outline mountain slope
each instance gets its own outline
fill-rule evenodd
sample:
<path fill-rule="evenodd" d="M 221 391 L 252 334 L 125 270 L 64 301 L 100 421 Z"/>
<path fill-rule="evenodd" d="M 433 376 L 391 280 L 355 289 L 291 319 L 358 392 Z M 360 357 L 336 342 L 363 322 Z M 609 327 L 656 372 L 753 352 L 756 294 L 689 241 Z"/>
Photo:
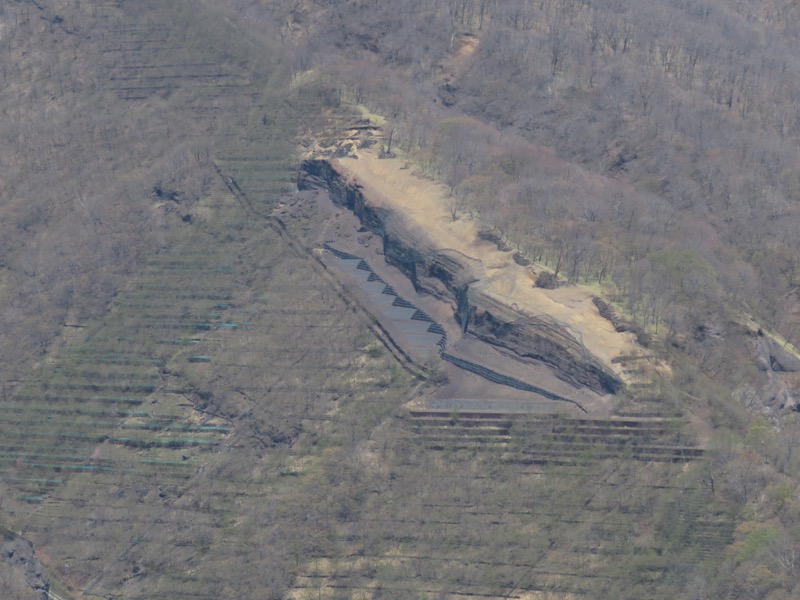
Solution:
<path fill-rule="evenodd" d="M 790 597 L 797 592 L 797 418 L 789 409 L 798 380 L 789 370 L 796 334 L 795 69 L 793 4 L 661 1 L 645 10 L 627 2 L 360 2 L 39 0 L 7 3 L 0 14 L 2 140 L 0 147 L 0 370 L 0 523 L 31 540 L 58 595 L 140 598 L 539 597 Z M 300 149 L 349 155 L 347 131 L 375 131 L 378 145 L 448 190 L 454 221 L 474 212 L 492 236 L 564 283 L 589 283 L 652 343 L 650 351 L 671 365 L 657 385 L 625 391 L 614 403 L 620 414 L 608 420 L 450 410 L 437 403 L 437 364 L 411 368 L 383 347 L 377 327 L 309 247 L 308 198 L 292 198 L 283 229 L 269 215 L 293 186 Z M 8 593 L 28 593 L 9 578 Z"/>

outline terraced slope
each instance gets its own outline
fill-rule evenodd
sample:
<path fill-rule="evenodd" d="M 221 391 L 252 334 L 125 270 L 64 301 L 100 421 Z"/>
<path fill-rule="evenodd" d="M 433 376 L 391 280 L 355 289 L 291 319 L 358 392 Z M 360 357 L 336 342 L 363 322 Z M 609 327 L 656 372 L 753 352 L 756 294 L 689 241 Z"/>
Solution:
<path fill-rule="evenodd" d="M 88 43 L 103 47 L 97 94 L 111 93 L 128 107 L 130 116 L 98 134 L 110 145 L 122 135 L 145 155 L 147 142 L 166 138 L 184 150 L 192 168 L 168 163 L 142 192 L 159 216 L 143 241 L 152 240 L 107 317 L 89 323 L 71 322 L 72 343 L 31 369 L 23 380 L 4 387 L 0 424 L 0 520 L 31 538 L 56 577 L 66 583 L 57 592 L 67 599 L 71 590 L 88 596 L 142 598 L 280 596 L 291 576 L 291 565 L 329 529 L 305 477 L 330 471 L 397 402 L 406 380 L 389 356 L 367 355 L 364 348 L 374 341 L 365 322 L 351 312 L 327 278 L 319 276 L 261 216 L 291 184 L 292 129 L 305 100 L 287 106 L 279 79 L 268 86 L 270 57 L 195 6 L 196 13 L 181 12 L 195 3 L 101 3 L 75 3 L 67 21 L 80 14 L 94 34 Z M 173 172 L 199 174 L 199 181 L 172 177 Z M 376 374 L 354 377 L 357 364 Z M 310 517 L 317 525 L 305 529 L 301 522 Z M 306 104 L 319 103 L 319 97 L 309 93 Z"/>
<path fill-rule="evenodd" d="M 228 423 L 208 416 L 189 422 L 185 414 L 189 389 L 172 383 L 168 364 L 178 352 L 184 361 L 207 362 L 207 355 L 188 355 L 197 335 L 240 327 L 235 310 L 227 301 L 243 287 L 236 280 L 236 254 L 209 252 L 208 247 L 223 238 L 234 240 L 227 228 L 241 229 L 247 218 L 223 185 L 209 191 L 214 184 L 211 171 L 200 187 L 208 193 L 199 205 L 186 189 L 175 188 L 181 181 L 156 180 L 151 194 L 168 221 L 160 235 L 165 251 L 147 257 L 133 286 L 108 319 L 87 329 L 80 344 L 71 348 L 67 356 L 42 368 L 6 395 L 3 405 L 4 462 L 26 473 L 9 479 L 18 485 L 21 499 L 34 503 L 43 499 L 49 487 L 62 481 L 56 474 L 65 471 L 90 472 L 114 470 L 117 459 L 99 447 L 107 443 L 133 448 L 173 450 L 165 464 L 179 472 L 191 471 L 187 451 L 212 445 L 231 431 Z M 173 3 L 166 11 L 153 2 L 125 8 L 114 2 L 75 4 L 72 11 L 51 18 L 69 34 L 78 35 L 83 53 L 99 46 L 102 65 L 95 83 L 100 93 L 111 90 L 139 116 L 118 124 L 118 129 L 136 129 L 138 139 L 156 138 L 167 114 L 173 114 L 176 131 L 160 133 L 182 145 L 192 135 L 186 119 L 198 119 L 213 132 L 215 115 L 230 111 L 247 116 L 253 111 L 254 81 L 263 81 L 263 73 L 248 68 L 246 63 L 231 67 L 244 42 L 238 38 L 227 42 L 228 54 L 220 55 L 218 47 L 231 32 L 211 22 L 213 17 L 200 11 L 190 17 L 187 3 Z M 268 159 L 285 187 L 288 155 Z M 286 129 L 261 127 L 260 139 L 280 139 Z M 242 136 L 235 119 L 227 119 L 219 134 Z M 171 214 L 181 215 L 184 231 L 169 232 Z M 113 143 L 119 133 L 117 129 L 101 132 L 104 143 Z M 208 162 L 207 149 L 197 147 L 194 159 L 199 163 Z M 49 15 L 47 6 L 37 8 Z"/>
<path fill-rule="evenodd" d="M 309 442 L 322 435 L 327 453 L 361 438 L 363 429 L 396 404 L 397 378 L 381 359 L 370 358 L 375 376 L 353 377 L 353 366 L 372 339 L 365 324 L 341 302 L 327 280 L 318 276 L 264 223 L 255 223 L 221 181 L 191 225 L 186 226 L 166 249 L 148 259 L 143 271 L 106 320 L 90 327 L 83 340 L 54 363 L 42 366 L 2 404 L 3 513 L 20 529 L 27 531 L 45 556 L 57 557 L 58 574 L 86 593 L 148 598 L 219 597 L 227 590 L 278 590 L 289 575 L 281 558 L 302 550 L 304 533 L 291 534 L 298 544 L 275 551 L 268 539 L 294 522 L 287 510 L 315 511 L 312 497 L 304 495 L 306 472 L 316 472 L 322 453 Z M 276 568 L 270 575 L 248 565 L 266 551 Z M 335 416 L 344 406 L 369 401 L 342 424 Z M 257 553 L 243 563 L 237 555 L 246 548 Z M 233 583 L 227 574 L 233 568 L 242 575 Z"/>
<path fill-rule="evenodd" d="M 413 411 L 398 421 L 391 453 L 376 451 L 383 476 L 370 481 L 375 489 L 364 509 L 339 526 L 339 543 L 334 551 L 321 552 L 309 561 L 295 586 L 294 598 L 380 597 L 505 598 L 638 597 L 672 593 L 676 574 L 692 573 L 716 549 L 730 541 L 733 521 L 724 512 L 712 517 L 697 508 L 711 499 L 699 480 L 681 480 L 686 464 L 701 455 L 674 423 L 588 420 L 486 413 L 476 414 Z M 681 537 L 681 554 L 673 554 L 668 534 Z"/>
<path fill-rule="evenodd" d="M 698 448 L 693 435 L 684 431 L 685 425 L 676 419 L 652 419 L 612 418 L 608 419 L 570 418 L 555 416 L 526 416 L 512 413 L 472 412 L 454 412 L 411 410 L 411 428 L 419 441 L 436 450 L 478 449 L 483 452 L 497 452 L 502 456 L 502 460 L 527 464 L 573 464 L 588 457 L 594 459 L 633 459 L 648 462 L 686 463 L 703 455 L 703 450 Z"/>
<path fill-rule="evenodd" d="M 210 332 L 242 326 L 229 302 L 237 290 L 229 255 L 203 252 L 196 242 L 185 239 L 148 260 L 143 272 L 109 318 L 91 327 L 82 342 L 73 346 L 65 357 L 41 368 L 3 402 L 2 436 L 6 453 L 2 460 L 27 476 L 11 480 L 29 480 L 27 501 L 36 502 L 47 489 L 34 483 L 61 482 L 55 475 L 62 471 L 114 471 L 120 459 L 105 455 L 104 444 L 144 450 L 133 466 L 123 462 L 126 469 L 149 470 L 148 464 L 157 464 L 157 448 L 168 452 L 167 468 L 176 467 L 177 472 L 191 472 L 190 449 L 210 446 L 232 430 L 227 422 L 207 416 L 191 419 L 185 408 L 191 405 L 186 396 L 193 390 L 173 383 L 168 365 L 172 360 L 201 361 L 211 358 L 193 355 L 191 348 Z"/>

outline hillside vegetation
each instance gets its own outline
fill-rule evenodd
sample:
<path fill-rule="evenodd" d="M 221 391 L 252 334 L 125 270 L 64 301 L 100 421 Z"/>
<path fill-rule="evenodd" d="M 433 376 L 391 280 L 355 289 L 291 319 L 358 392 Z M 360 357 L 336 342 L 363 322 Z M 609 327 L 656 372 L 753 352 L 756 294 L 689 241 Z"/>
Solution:
<path fill-rule="evenodd" d="M 798 386 L 800 217 L 798 8 L 791 2 L 572 0 L 325 1 L 247 0 L 21 0 L 0 6 L 0 392 L 0 525 L 31 541 L 53 590 L 64 598 L 728 598 L 788 599 L 798 594 L 800 535 Z M 436 386 L 381 345 L 376 326 L 303 242 L 313 217 L 298 210 L 280 226 L 271 211 L 291 191 L 301 154 L 353 156 L 352 130 L 376 127 L 379 150 L 443 184 L 451 220 L 478 219 L 493 238 L 551 272 L 550 285 L 590 284 L 667 368 L 644 387 L 621 391 L 612 419 L 472 414 L 417 408 Z M 27 598 L 33 593 L 17 563 L 0 563 L 2 597 Z"/>

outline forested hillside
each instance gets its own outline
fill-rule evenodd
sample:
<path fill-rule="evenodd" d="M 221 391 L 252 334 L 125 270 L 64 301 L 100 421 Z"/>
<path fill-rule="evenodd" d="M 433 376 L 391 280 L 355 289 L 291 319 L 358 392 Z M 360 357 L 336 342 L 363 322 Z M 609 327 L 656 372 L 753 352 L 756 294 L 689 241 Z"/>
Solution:
<path fill-rule="evenodd" d="M 799 131 L 795 106 L 798 64 L 792 3 L 659 2 L 647 7 L 625 2 L 408 2 L 399 7 L 367 2 L 329 3 L 323 8 L 298 4 L 280 16 L 288 35 L 309 36 L 312 47 L 326 43 L 341 49 L 339 56 L 326 55 L 319 67 L 340 70 L 358 98 L 368 98 L 396 123 L 404 150 L 424 156 L 433 170 L 483 206 L 504 230 L 524 210 L 534 219 L 547 221 L 518 234 L 520 243 L 564 245 L 564 253 L 579 265 L 610 250 L 601 244 L 614 236 L 627 249 L 607 261 L 626 288 L 639 288 L 628 299 L 632 309 L 645 313 L 644 298 L 670 295 L 641 273 L 659 266 L 649 252 L 669 246 L 693 251 L 715 276 L 707 291 L 715 302 L 717 291 L 747 304 L 792 340 L 796 335 L 793 313 L 798 251 L 796 147 Z M 593 174 L 632 184 L 636 192 L 605 191 Z M 533 147 L 522 148 L 518 135 L 536 147 L 550 148 L 565 162 L 552 164 Z M 502 214 L 510 203 L 514 219 Z M 488 128 L 464 119 L 472 116 Z"/>
<path fill-rule="evenodd" d="M 0 526 L 26 555 L 0 557 L 0 596 L 27 599 L 49 588 L 63 598 L 738 598 L 788 599 L 798 595 L 800 571 L 800 351 L 800 7 L 790 0 L 397 0 L 17 0 L 0 6 Z M 319 226 L 321 200 L 293 192 L 302 159 L 354 156 L 360 143 L 422 178 L 444 184 L 448 219 L 480 221 L 483 235 L 545 273 L 536 286 L 590 288 L 601 310 L 658 365 L 648 382 L 607 397 L 607 415 L 468 413 L 418 408 L 447 382 L 437 361 L 418 365 L 387 342 L 387 332 L 327 266 L 309 232 Z"/>

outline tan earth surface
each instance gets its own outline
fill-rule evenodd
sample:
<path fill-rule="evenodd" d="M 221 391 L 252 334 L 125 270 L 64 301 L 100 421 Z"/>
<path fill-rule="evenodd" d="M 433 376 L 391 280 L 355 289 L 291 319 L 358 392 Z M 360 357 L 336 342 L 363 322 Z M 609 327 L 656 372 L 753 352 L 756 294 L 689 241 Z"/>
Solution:
<path fill-rule="evenodd" d="M 344 158 L 334 161 L 341 172 L 345 172 L 362 186 L 373 203 L 391 209 L 416 234 L 423 234 L 436 248 L 455 250 L 483 263 L 483 273 L 479 275 L 480 281 L 474 285 L 487 295 L 526 314 L 533 316 L 546 314 L 567 325 L 588 350 L 626 382 L 630 382 L 630 376 L 624 373 L 621 364 L 611 362 L 619 356 L 645 353 L 629 333 L 617 333 L 612 324 L 601 316 L 592 302 L 593 290 L 579 285 L 566 285 L 552 291 L 534 287 L 533 281 L 541 266 L 534 264 L 525 268 L 514 262 L 511 252 L 501 252 L 494 243 L 479 239 L 480 219 L 464 213 L 454 221 L 447 205 L 448 191 L 446 186 L 421 175 L 401 159 L 379 159 L 374 148 L 358 151 L 358 158 Z"/>

